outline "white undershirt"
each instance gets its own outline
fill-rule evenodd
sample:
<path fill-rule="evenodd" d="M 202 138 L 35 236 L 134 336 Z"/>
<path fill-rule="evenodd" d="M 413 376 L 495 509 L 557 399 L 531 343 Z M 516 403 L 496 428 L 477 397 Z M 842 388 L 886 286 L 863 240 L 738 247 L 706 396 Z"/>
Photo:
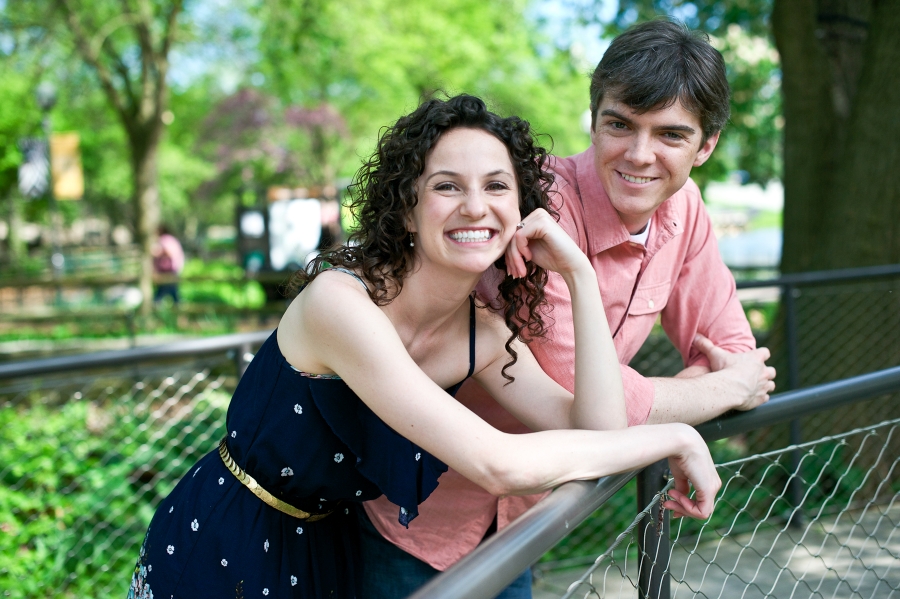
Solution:
<path fill-rule="evenodd" d="M 647 223 L 642 232 L 635 234 L 630 234 L 630 240 L 631 242 L 640 244 L 646 247 L 651 227 L 652 220 Z"/>

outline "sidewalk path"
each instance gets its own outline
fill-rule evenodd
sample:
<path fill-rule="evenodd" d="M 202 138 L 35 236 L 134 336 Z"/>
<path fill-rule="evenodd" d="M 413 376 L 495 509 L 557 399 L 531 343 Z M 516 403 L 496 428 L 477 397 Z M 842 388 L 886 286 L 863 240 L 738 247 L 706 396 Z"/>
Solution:
<path fill-rule="evenodd" d="M 838 517 L 829 517 L 825 523 L 814 523 L 800 530 L 784 531 L 769 529 L 709 541 L 699 545 L 693 555 L 688 552 L 691 546 L 677 545 L 673 552 L 671 571 L 673 575 L 671 598 L 748 599 L 843 599 L 852 597 L 863 599 L 900 599 L 900 501 L 895 500 L 894 506 L 872 506 L 865 512 L 844 512 Z M 594 573 L 593 581 L 600 595 L 587 595 L 607 599 L 633 599 L 638 596 L 632 582 L 637 580 L 636 560 L 630 560 L 625 569 L 628 579 L 622 577 L 619 567 L 604 565 Z M 569 585 L 580 577 L 586 568 L 545 575 L 534 584 L 534 599 L 561 598 Z M 584 597 L 588 587 L 574 596 Z"/>

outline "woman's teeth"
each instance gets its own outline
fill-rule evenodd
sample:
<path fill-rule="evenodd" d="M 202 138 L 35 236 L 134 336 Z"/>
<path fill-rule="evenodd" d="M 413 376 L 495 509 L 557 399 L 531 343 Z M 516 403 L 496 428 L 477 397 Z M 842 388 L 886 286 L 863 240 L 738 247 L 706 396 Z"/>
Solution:
<path fill-rule="evenodd" d="M 450 234 L 450 238 L 458 242 L 478 242 L 487 241 L 491 236 L 491 232 L 488 230 L 481 230 L 477 231 L 458 231 Z"/>
<path fill-rule="evenodd" d="M 632 176 L 622 173 L 620 173 L 623 178 L 627 181 L 633 183 L 646 183 L 651 181 L 653 179 L 650 177 L 638 177 Z"/>

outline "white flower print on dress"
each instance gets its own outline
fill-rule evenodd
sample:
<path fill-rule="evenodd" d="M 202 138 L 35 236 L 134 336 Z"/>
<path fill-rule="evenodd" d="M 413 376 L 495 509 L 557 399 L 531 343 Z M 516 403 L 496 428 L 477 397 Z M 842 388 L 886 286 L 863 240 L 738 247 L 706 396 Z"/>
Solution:
<path fill-rule="evenodd" d="M 302 406 L 299 404 L 295 404 L 293 408 L 296 414 L 302 414 Z"/>
<path fill-rule="evenodd" d="M 236 431 L 232 431 L 230 436 L 232 437 L 230 438 L 236 438 Z"/>
<path fill-rule="evenodd" d="M 291 584 L 292 586 L 296 586 L 296 585 L 298 581 L 297 577 L 293 575 L 292 574 L 290 578 Z"/>
<path fill-rule="evenodd" d="M 220 562 L 223 567 L 227 567 L 228 563 L 226 559 L 222 559 L 221 562 Z"/>
<path fill-rule="evenodd" d="M 408 514 L 406 508 L 402 507 L 400 509 L 400 513 L 404 515 Z"/>
<path fill-rule="evenodd" d="M 194 519 L 191 523 L 191 527 L 192 531 L 198 531 L 199 527 L 199 524 L 197 519 Z"/>
<path fill-rule="evenodd" d="M 284 477 L 293 476 L 294 472 L 293 471 L 290 467 L 286 467 L 281 470 L 281 476 Z"/>
<path fill-rule="evenodd" d="M 301 527 L 299 527 L 296 529 L 296 533 L 299 534 L 303 534 L 303 528 Z"/>
<path fill-rule="evenodd" d="M 357 497 L 361 496 L 362 492 L 361 490 L 357 490 L 355 494 Z"/>
<path fill-rule="evenodd" d="M 169 555 L 171 555 L 174 553 L 174 549 L 175 549 L 173 545 L 168 545 L 166 550 Z"/>
<path fill-rule="evenodd" d="M 170 513 L 172 513 L 174 509 L 174 506 L 171 506 L 169 512 Z"/>
<path fill-rule="evenodd" d="M 266 539 L 263 545 L 265 553 L 266 551 L 267 553 L 270 545 L 268 539 Z"/>
<path fill-rule="evenodd" d="M 334 457 L 334 461 L 337 463 L 339 463 L 343 461 L 344 457 L 345 456 L 341 453 L 336 453 Z"/>
<path fill-rule="evenodd" d="M 222 477 L 221 476 L 218 480 L 218 484 L 221 485 L 225 484 L 224 483 L 224 478 Z"/>
<path fill-rule="evenodd" d="M 267 596 L 269 594 L 269 590 L 268 588 L 264 588 L 262 592 L 263 595 Z"/>
<path fill-rule="evenodd" d="M 419 461 L 421 457 L 421 453 L 419 452 L 417 452 L 415 456 L 415 460 L 418 461 Z"/>

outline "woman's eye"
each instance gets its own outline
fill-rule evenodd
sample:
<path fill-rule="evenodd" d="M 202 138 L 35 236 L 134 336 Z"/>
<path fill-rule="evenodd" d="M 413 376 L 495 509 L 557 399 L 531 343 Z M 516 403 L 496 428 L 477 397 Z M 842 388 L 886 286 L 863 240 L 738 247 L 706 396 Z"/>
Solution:
<path fill-rule="evenodd" d="M 500 182 L 493 182 L 488 184 L 487 189 L 491 191 L 500 191 L 509 189 L 508 185 L 504 183 Z"/>
<path fill-rule="evenodd" d="M 440 183 L 434 186 L 435 191 L 452 191 L 456 188 L 452 183 L 444 182 L 445 183 Z"/>

